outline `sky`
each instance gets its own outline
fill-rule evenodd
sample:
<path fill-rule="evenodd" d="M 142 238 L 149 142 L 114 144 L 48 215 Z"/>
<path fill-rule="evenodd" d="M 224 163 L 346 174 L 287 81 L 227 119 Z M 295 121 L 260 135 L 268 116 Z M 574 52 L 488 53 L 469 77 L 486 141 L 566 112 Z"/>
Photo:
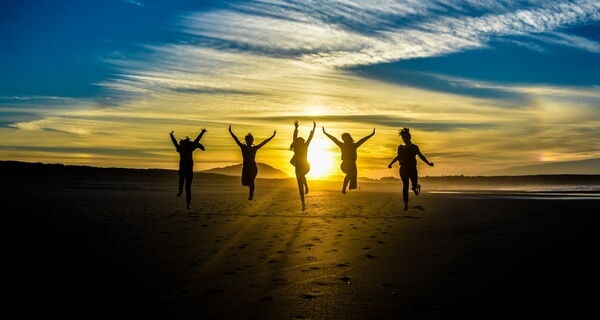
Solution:
<path fill-rule="evenodd" d="M 431 168 L 419 160 L 419 175 L 485 175 L 493 171 L 512 167 L 600 158 L 600 2 L 596 0 L 540 0 L 518 1 L 486 0 L 394 1 L 372 0 L 266 0 L 256 1 L 86 0 L 24 1 L 2 1 L 0 14 L 0 160 L 11 160 L 105 167 L 178 169 L 178 156 L 168 136 L 172 130 L 177 138 L 195 138 L 203 127 L 208 130 L 201 141 L 207 150 L 194 152 L 196 171 L 241 163 L 241 152 L 227 131 L 229 126 L 240 139 L 251 132 L 258 144 L 276 131 L 276 136 L 258 152 L 256 159 L 294 176 L 290 148 L 295 120 L 299 121 L 299 136 L 306 138 L 316 122 L 316 132 L 309 148 L 310 178 L 340 174 L 340 149 L 323 134 L 323 128 L 338 139 L 347 131 L 356 141 L 376 130 L 376 134 L 358 149 L 359 176 L 377 178 L 398 176 L 397 167 L 387 168 L 402 141 L 397 132 L 404 127 L 411 128 L 412 140 L 435 166 Z"/>

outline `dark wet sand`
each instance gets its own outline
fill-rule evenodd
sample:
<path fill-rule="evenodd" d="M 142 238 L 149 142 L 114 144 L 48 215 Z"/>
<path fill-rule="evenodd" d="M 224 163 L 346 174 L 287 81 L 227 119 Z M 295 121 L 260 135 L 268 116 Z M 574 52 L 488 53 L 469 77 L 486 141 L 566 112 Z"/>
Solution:
<path fill-rule="evenodd" d="M 192 210 L 186 210 L 183 198 L 176 197 L 176 176 L 170 183 L 147 182 L 82 183 L 53 181 L 15 183 L 5 180 L 1 189 L 7 219 L 4 257 L 7 297 L 4 301 L 19 318 L 52 317 L 75 319 L 103 318 L 172 319 L 481 319 L 556 316 L 579 318 L 595 310 L 598 283 L 597 242 L 600 199 L 547 196 L 533 199 L 508 193 L 430 193 L 425 185 L 420 196 L 411 195 L 410 209 L 403 212 L 399 189 L 387 192 L 362 190 L 343 194 L 314 185 L 306 199 L 308 209 L 302 213 L 297 192 L 293 185 L 257 181 L 255 200 L 247 201 L 247 189 L 237 184 L 195 180 Z"/>

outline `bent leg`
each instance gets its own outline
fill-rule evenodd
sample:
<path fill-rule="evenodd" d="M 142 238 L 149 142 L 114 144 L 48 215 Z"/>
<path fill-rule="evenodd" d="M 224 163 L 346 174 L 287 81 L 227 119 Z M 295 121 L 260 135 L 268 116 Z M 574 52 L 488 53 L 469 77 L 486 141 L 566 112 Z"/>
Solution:
<path fill-rule="evenodd" d="M 419 195 L 420 193 L 420 186 L 418 182 L 418 174 L 417 167 L 415 166 L 413 167 L 411 167 L 409 171 L 409 176 L 411 181 L 412 187 L 413 192 L 414 190 L 415 195 Z"/>
<path fill-rule="evenodd" d="M 349 183 L 350 179 L 347 174 L 344 178 L 343 186 L 342 191 L 343 194 L 346 194 L 346 189 Z"/>
<path fill-rule="evenodd" d="M 298 164 L 296 167 L 295 173 L 299 184 L 301 183 L 303 187 L 303 190 L 304 194 L 308 194 L 309 191 L 307 182 L 306 175 L 310 170 L 310 164 L 306 162 L 307 163 Z"/>
<path fill-rule="evenodd" d="M 348 170 L 347 174 L 349 178 L 349 189 L 352 190 L 357 189 L 357 175 L 358 177 L 357 167 L 355 162 L 349 163 Z"/>

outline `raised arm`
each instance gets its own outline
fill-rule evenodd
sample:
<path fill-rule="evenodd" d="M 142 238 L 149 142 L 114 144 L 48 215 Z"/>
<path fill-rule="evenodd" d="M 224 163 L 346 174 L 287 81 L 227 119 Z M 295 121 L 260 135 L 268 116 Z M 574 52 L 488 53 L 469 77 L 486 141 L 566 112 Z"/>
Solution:
<path fill-rule="evenodd" d="M 234 140 L 237 144 L 238 146 L 243 147 L 243 145 L 235 135 L 232 131 L 231 126 L 230 124 L 229 127 L 229 132 Z"/>
<path fill-rule="evenodd" d="M 295 126 L 293 134 L 293 138 L 292 143 L 296 143 L 295 142 L 297 138 L 298 132 L 298 127 L 299 125 L 297 120 L 295 121 L 294 122 L 294 126 Z"/>
<path fill-rule="evenodd" d="M 314 133 L 316 126 L 316 124 L 313 120 L 313 128 L 310 133 L 308 138 L 307 139 L 306 143 L 307 145 L 310 144 L 311 141 L 314 135 Z"/>
<path fill-rule="evenodd" d="M 274 138 L 276 134 L 276 130 L 274 130 L 273 135 L 266 139 L 255 147 L 258 149 L 261 148 L 263 146 L 267 143 L 272 139 Z"/>
<path fill-rule="evenodd" d="M 371 134 L 364 137 L 357 142 L 356 143 L 357 147 L 358 147 L 368 140 L 370 138 L 375 134 L 375 128 L 374 128 L 372 133 Z"/>
<path fill-rule="evenodd" d="M 195 144 L 199 142 L 202 137 L 207 130 L 204 127 L 203 129 L 202 127 L 201 132 L 196 138 L 194 141 Z"/>
<path fill-rule="evenodd" d="M 323 133 L 330 139 L 338 146 L 341 148 L 342 144 L 338 139 L 331 135 L 326 132 L 324 127 L 322 127 Z"/>
<path fill-rule="evenodd" d="M 178 151 L 179 149 L 179 145 L 175 137 L 174 136 L 174 131 L 171 131 L 170 136 L 172 142 L 176 148 Z"/>

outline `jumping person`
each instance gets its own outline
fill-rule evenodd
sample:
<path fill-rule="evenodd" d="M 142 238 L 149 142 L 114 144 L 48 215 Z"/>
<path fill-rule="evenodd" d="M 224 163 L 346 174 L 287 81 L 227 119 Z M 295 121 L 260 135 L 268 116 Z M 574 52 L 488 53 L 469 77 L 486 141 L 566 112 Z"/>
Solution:
<path fill-rule="evenodd" d="M 193 142 L 189 137 L 182 139 L 178 142 L 174 136 L 174 131 L 171 130 L 170 137 L 177 151 L 180 154 L 179 169 L 178 173 L 179 177 L 178 191 L 177 195 L 181 198 L 184 184 L 185 183 L 187 209 L 191 209 L 191 188 L 193 177 L 193 168 L 194 164 L 193 157 L 193 152 L 197 149 L 204 151 L 205 147 L 199 142 L 202 137 L 207 130 L 203 127 L 200 133 Z"/>
<path fill-rule="evenodd" d="M 355 142 L 349 133 L 343 133 L 341 136 L 343 142 L 341 142 L 336 138 L 326 132 L 324 127 L 322 127 L 323 133 L 335 143 L 341 149 L 341 158 L 342 162 L 340 168 L 345 174 L 342 190 L 342 194 L 346 194 L 346 190 L 349 183 L 349 190 L 357 189 L 357 176 L 358 176 L 356 163 L 357 159 L 357 149 L 365 142 L 375 134 L 375 127 L 372 133 Z"/>
<path fill-rule="evenodd" d="M 240 142 L 240 141 L 232 131 L 230 124 L 229 126 L 229 131 L 232 137 L 239 147 L 240 147 L 243 159 L 242 170 L 242 176 L 241 181 L 243 186 L 249 187 L 249 196 L 248 200 L 252 200 L 253 198 L 255 187 L 255 179 L 258 173 L 258 169 L 255 158 L 257 151 L 272 139 L 276 134 L 276 130 L 274 131 L 272 136 L 266 139 L 258 145 L 254 145 L 254 138 L 250 132 L 245 137 L 245 144 Z"/>
<path fill-rule="evenodd" d="M 294 122 L 295 130 L 294 128 L 293 139 L 289 148 L 295 152 L 290 162 L 295 168 L 295 173 L 302 206 L 302 211 L 305 211 L 305 194 L 308 194 L 309 190 L 306 178 L 306 174 L 310 171 L 310 164 L 307 159 L 308 147 L 313 137 L 316 125 L 316 124 L 313 120 L 313 127 L 306 142 L 303 137 L 298 137 L 298 121 Z"/>
<path fill-rule="evenodd" d="M 418 196 L 421 191 L 421 186 L 418 182 L 418 173 L 416 155 L 423 161 L 430 166 L 434 166 L 434 163 L 428 161 L 426 157 L 421 152 L 418 146 L 411 141 L 411 136 L 409 128 L 404 128 L 398 132 L 404 143 L 404 145 L 399 145 L 397 151 L 397 156 L 392 160 L 388 166 L 388 168 L 392 168 L 392 166 L 397 160 L 400 164 L 399 173 L 403 186 L 402 194 L 404 203 L 405 203 L 404 210 L 408 210 L 408 194 L 409 182 L 411 183 L 413 192 Z"/>

